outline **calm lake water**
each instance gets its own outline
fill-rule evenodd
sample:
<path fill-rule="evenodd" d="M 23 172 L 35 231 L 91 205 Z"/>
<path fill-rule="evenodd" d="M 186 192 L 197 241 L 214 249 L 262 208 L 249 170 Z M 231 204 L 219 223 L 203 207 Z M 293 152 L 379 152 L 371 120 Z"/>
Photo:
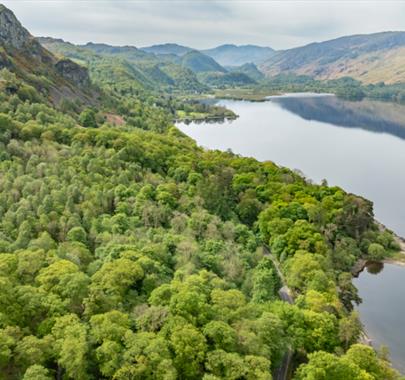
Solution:
<path fill-rule="evenodd" d="M 382 271 L 377 274 L 371 273 L 367 270 L 361 273 L 359 278 L 354 279 L 354 284 L 358 289 L 363 301 L 358 308 L 364 325 L 369 336 L 372 340 L 374 346 L 378 348 L 382 345 L 388 346 L 391 354 L 390 357 L 395 367 L 399 369 L 401 373 L 405 373 L 405 317 L 404 313 L 405 301 L 405 288 L 404 284 L 405 276 L 405 268 L 403 267 L 391 264 L 384 264 Z"/>
<path fill-rule="evenodd" d="M 373 201 L 376 218 L 401 236 L 405 236 L 405 105 L 365 100 L 360 102 L 343 101 L 333 96 L 295 95 L 270 98 L 268 102 L 258 103 L 239 101 L 221 101 L 220 104 L 230 108 L 240 116 L 236 121 L 222 123 L 178 124 L 179 128 L 204 147 L 223 150 L 230 149 L 236 153 L 263 161 L 270 160 L 282 166 L 300 170 L 307 177 L 319 183 L 324 178 L 331 185 L 337 185 L 350 192 L 361 195 Z M 364 271 L 355 282 L 364 301 L 360 308 L 361 317 L 367 331 L 377 346 L 384 344 L 389 346 L 393 363 L 405 373 L 405 268 L 387 264 L 383 271 L 376 276 Z"/>

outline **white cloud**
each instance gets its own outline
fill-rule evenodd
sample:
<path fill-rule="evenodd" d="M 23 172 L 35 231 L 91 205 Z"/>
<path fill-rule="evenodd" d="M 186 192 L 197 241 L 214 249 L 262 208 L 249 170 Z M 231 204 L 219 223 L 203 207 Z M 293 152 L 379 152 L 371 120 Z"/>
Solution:
<path fill-rule="evenodd" d="M 132 1 L 108 0 L 4 0 L 3 3 L 14 11 L 23 24 L 35 35 L 59 37 L 72 42 L 81 43 L 89 41 L 142 46 L 158 43 L 175 42 L 199 48 L 211 47 L 223 43 L 250 43 L 270 46 L 281 49 L 351 34 L 376 32 L 386 30 L 405 30 L 405 1 L 319 1 L 211 0 L 136 0 Z"/>

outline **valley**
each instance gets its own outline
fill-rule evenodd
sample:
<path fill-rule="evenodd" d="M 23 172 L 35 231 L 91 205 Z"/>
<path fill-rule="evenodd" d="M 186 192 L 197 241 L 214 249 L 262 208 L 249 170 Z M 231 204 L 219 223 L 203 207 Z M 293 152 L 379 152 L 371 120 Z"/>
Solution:
<path fill-rule="evenodd" d="M 136 380 L 269 380 L 290 377 L 295 380 L 402 380 L 401 345 L 373 326 L 378 342 L 391 345 L 392 357 L 384 349 L 363 344 L 364 325 L 369 329 L 367 291 L 351 277 L 353 265 L 360 260 L 379 262 L 396 258 L 401 249 L 394 232 L 404 235 L 403 201 L 404 113 L 405 86 L 399 73 L 387 75 L 381 65 L 365 66 L 362 54 L 391 54 L 401 57 L 402 33 L 350 37 L 309 47 L 279 51 L 265 46 L 240 43 L 198 49 L 175 43 L 139 44 L 121 44 L 94 42 L 75 43 L 55 37 L 34 37 L 7 6 L 0 7 L 0 380 Z M 104 11 L 115 4 L 100 3 L 89 13 L 79 15 L 89 22 L 118 19 L 115 30 L 121 32 L 128 18 Z M 353 77 L 334 75 L 335 65 L 355 65 L 355 57 L 342 54 L 342 50 L 356 53 L 363 66 L 350 69 Z M 126 2 L 118 9 L 141 12 L 147 3 Z M 389 306 L 381 317 L 390 321 Z M 63 22 L 72 9 L 64 7 Z M 39 14 L 34 10 L 29 19 L 38 20 Z M 50 4 L 63 10 L 64 2 Z M 205 8 L 199 8 L 198 16 L 204 18 Z M 16 5 L 32 9 L 32 3 Z M 217 100 L 223 96 L 240 100 Z M 37 25 L 56 25 L 42 21 Z"/>

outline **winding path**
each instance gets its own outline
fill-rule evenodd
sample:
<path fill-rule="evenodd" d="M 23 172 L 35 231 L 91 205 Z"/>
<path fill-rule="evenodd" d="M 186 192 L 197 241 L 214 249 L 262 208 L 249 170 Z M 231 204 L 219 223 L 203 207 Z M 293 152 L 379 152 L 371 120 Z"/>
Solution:
<path fill-rule="evenodd" d="M 275 256 L 271 252 L 269 247 L 263 245 L 264 255 L 271 259 L 283 286 L 280 288 L 279 293 L 281 300 L 290 304 L 294 304 L 294 299 L 292 291 L 288 287 L 284 276 L 280 268 L 280 264 Z M 290 372 L 291 363 L 293 355 L 293 350 L 290 347 L 285 354 L 279 367 L 274 371 L 274 380 L 288 380 L 289 370 Z M 394 237 L 400 248 L 400 253 L 405 256 L 405 239 L 395 234 L 394 233 Z M 363 343 L 370 345 L 371 341 L 364 332 Z M 380 228 L 387 228 L 380 223 L 379 223 Z"/>
<path fill-rule="evenodd" d="M 287 285 L 285 278 L 280 268 L 280 264 L 275 256 L 271 254 L 269 247 L 263 245 L 264 255 L 271 259 L 283 286 L 280 288 L 279 293 L 281 300 L 290 304 L 294 304 L 294 299 L 291 291 Z M 290 372 L 291 363 L 293 355 L 293 350 L 289 347 L 287 351 L 284 355 L 280 365 L 274 372 L 274 380 L 288 380 L 289 370 Z"/>

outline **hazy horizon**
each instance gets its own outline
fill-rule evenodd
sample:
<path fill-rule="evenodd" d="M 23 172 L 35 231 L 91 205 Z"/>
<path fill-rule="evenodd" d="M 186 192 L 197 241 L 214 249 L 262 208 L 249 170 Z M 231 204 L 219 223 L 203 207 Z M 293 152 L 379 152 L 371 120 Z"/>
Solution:
<path fill-rule="evenodd" d="M 149 1 L 138 0 L 134 1 L 88 0 L 69 1 L 47 0 L 38 1 L 24 0 L 5 0 L 0 2 L 10 8 L 33 35 L 58 38 L 77 44 L 84 44 L 89 42 L 142 47 L 158 44 L 175 43 L 199 49 L 206 49 L 225 44 L 266 46 L 281 50 L 355 34 L 365 34 L 389 31 L 405 31 L 405 2 L 399 1 L 384 2 L 368 1 L 339 2 L 319 1 L 302 2 L 292 1 L 214 1 L 205 0 L 187 1 L 176 0 L 170 2 L 161 0 Z"/>

